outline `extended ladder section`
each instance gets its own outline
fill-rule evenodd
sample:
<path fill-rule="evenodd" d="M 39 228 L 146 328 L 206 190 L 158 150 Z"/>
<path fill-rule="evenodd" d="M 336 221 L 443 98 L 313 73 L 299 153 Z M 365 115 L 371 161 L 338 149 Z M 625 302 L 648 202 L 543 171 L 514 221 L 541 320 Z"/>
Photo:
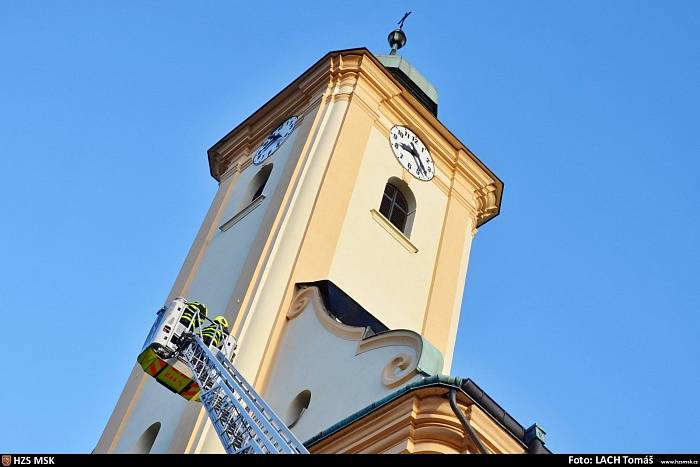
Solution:
<path fill-rule="evenodd" d="M 194 376 L 202 391 L 200 397 L 227 453 L 278 453 L 295 454 L 308 453 L 308 451 L 228 360 L 222 352 L 217 352 L 216 357 L 202 341 L 199 336 L 192 335 L 181 356 L 193 371 Z"/>
<path fill-rule="evenodd" d="M 168 305 L 158 311 L 156 320 L 137 359 L 144 371 L 154 378 L 161 384 L 189 401 L 201 401 L 227 453 L 232 454 L 240 453 L 295 454 L 308 453 L 305 447 L 231 363 L 236 345 L 235 339 L 229 333 L 224 321 L 210 320 L 205 312 L 193 311 L 183 297 L 178 297 Z"/>

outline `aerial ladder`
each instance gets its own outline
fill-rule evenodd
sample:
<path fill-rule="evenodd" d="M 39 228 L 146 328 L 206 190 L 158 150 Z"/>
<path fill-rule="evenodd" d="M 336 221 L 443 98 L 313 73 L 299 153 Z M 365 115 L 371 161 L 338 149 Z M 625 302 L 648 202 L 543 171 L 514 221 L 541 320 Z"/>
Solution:
<path fill-rule="evenodd" d="M 146 373 L 155 378 L 159 383 L 188 400 L 203 404 L 225 450 L 230 454 L 258 453 L 273 454 L 304 454 L 309 453 L 304 446 L 240 373 L 231 362 L 236 348 L 236 341 L 222 325 L 211 320 L 197 310 L 190 320 L 181 320 L 188 304 L 184 298 L 178 297 L 158 311 L 156 320 L 137 360 Z M 218 345 L 213 341 L 207 345 L 202 330 L 209 326 L 218 326 L 222 337 Z"/>

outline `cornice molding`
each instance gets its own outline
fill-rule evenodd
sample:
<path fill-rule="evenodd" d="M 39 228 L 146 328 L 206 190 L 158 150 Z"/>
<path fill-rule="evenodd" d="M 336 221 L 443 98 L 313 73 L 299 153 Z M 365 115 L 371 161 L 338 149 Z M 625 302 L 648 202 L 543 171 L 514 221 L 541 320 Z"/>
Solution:
<path fill-rule="evenodd" d="M 477 448 L 465 433 L 460 421 L 452 410 L 447 399 L 447 388 L 423 387 L 414 390 L 380 408 L 367 414 L 310 447 L 311 453 L 478 453 Z M 522 454 L 526 451 L 512 436 L 491 420 L 464 396 L 458 394 L 458 406 L 470 421 L 479 438 L 491 453 L 512 453 Z"/>
<path fill-rule="evenodd" d="M 461 142 L 405 88 L 395 78 L 367 49 L 361 48 L 330 52 L 228 134 L 208 151 L 211 174 L 218 180 L 238 158 L 247 156 L 284 116 L 295 114 L 305 114 L 315 107 L 331 101 L 345 100 L 357 102 L 376 124 L 385 127 L 394 122 L 408 124 L 429 147 L 437 166 L 451 180 L 456 174 L 468 182 L 460 197 L 475 210 L 477 227 L 498 215 L 503 191 L 503 183 Z"/>

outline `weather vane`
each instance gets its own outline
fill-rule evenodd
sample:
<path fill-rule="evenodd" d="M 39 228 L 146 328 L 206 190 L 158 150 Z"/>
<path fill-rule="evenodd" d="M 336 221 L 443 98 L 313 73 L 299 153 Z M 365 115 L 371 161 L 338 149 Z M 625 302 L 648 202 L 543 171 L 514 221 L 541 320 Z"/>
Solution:
<path fill-rule="evenodd" d="M 411 13 L 411 11 L 407 11 L 402 18 L 398 23 L 399 27 L 399 29 L 402 29 L 403 27 L 404 22 L 406 19 Z"/>
<path fill-rule="evenodd" d="M 404 46 L 405 46 L 407 39 L 405 34 L 402 29 L 405 21 L 412 11 L 407 11 L 403 16 L 399 22 L 397 23 L 399 27 L 390 33 L 388 37 L 389 44 L 391 48 L 390 55 L 394 55 L 398 52 L 396 51 Z"/>

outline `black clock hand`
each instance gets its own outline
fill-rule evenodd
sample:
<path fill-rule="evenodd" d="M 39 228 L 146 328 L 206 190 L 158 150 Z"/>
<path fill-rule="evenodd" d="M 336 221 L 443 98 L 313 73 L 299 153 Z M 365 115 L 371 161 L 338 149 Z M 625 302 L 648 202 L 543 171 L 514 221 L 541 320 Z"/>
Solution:
<path fill-rule="evenodd" d="M 414 158 L 417 164 L 417 169 L 421 172 L 427 177 L 427 173 L 426 173 L 419 156 L 412 143 L 411 142 L 411 146 L 409 146 L 403 143 L 401 143 L 401 148 L 409 152 Z"/>
<path fill-rule="evenodd" d="M 406 150 L 407 151 L 413 155 L 416 155 L 413 153 L 413 149 L 409 146 L 403 143 L 400 144 L 400 145 L 402 149 Z"/>
<path fill-rule="evenodd" d="M 414 153 L 413 154 L 414 160 L 416 161 L 417 165 L 418 173 L 422 173 L 423 175 L 427 176 L 427 175 L 423 166 L 420 160 L 419 156 Z"/>
<path fill-rule="evenodd" d="M 421 161 L 415 146 L 411 142 L 411 147 L 413 155 L 416 159 L 418 161 L 418 165 L 420 165 L 420 169 L 427 178 L 428 174 L 425 170 L 425 166 L 423 165 L 423 161 Z"/>
<path fill-rule="evenodd" d="M 403 144 L 402 143 L 402 147 L 411 153 L 416 161 L 419 167 L 421 173 L 427 177 L 428 176 L 424 166 L 416 149 L 412 142 L 410 146 Z"/>
<path fill-rule="evenodd" d="M 272 134 L 268 139 L 264 145 L 263 144 L 263 149 L 266 149 L 279 139 L 282 136 L 278 134 Z"/>

